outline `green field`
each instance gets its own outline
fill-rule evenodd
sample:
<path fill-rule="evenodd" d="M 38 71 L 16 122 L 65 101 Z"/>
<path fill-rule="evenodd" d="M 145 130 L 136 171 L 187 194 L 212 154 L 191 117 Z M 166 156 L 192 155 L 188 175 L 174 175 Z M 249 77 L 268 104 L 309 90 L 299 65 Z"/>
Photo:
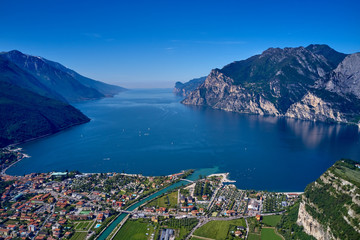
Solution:
<path fill-rule="evenodd" d="M 262 222 L 267 225 L 272 227 L 276 227 L 276 226 L 279 222 L 281 218 L 281 215 L 274 215 L 270 216 L 264 216 Z"/>
<path fill-rule="evenodd" d="M 75 227 L 75 230 L 85 231 L 90 230 L 88 229 L 92 226 L 93 222 L 94 221 L 81 221 L 80 222 L 76 222 L 74 223 Z"/>
<path fill-rule="evenodd" d="M 244 219 L 235 219 L 237 220 L 225 221 L 212 221 L 204 225 L 195 231 L 194 235 L 202 237 L 210 238 L 218 240 L 222 240 L 227 238 L 229 234 L 230 229 L 236 226 L 241 226 L 246 227 L 246 225 Z"/>
<path fill-rule="evenodd" d="M 196 218 L 175 219 L 174 219 L 173 218 L 163 222 L 162 227 L 166 228 L 170 228 L 175 230 L 176 232 L 176 240 L 181 239 L 185 239 L 186 237 L 195 226 L 197 225 L 198 221 Z"/>
<path fill-rule="evenodd" d="M 157 198 L 150 202 L 145 206 L 150 207 L 154 207 L 158 208 L 160 207 L 171 208 L 175 208 L 177 207 L 178 193 L 179 192 L 175 191 L 158 198 Z"/>
<path fill-rule="evenodd" d="M 333 167 L 330 168 L 335 174 L 349 181 L 355 185 L 359 187 L 360 187 L 360 172 L 359 168 L 355 167 L 354 165 L 356 162 L 349 160 L 342 160 L 344 161 L 339 161 L 335 163 Z"/>
<path fill-rule="evenodd" d="M 137 221 L 132 220 L 128 220 L 122 227 L 119 232 L 118 232 L 114 238 L 116 240 L 126 240 L 130 239 L 135 240 L 140 240 L 149 239 L 152 233 L 154 233 L 154 227 L 151 222 L 149 222 L 145 220 L 135 220 Z M 148 235 L 145 234 L 148 233 Z"/>
<path fill-rule="evenodd" d="M 259 234 L 249 233 L 248 238 L 248 240 L 261 240 L 261 236 Z"/>
<path fill-rule="evenodd" d="M 273 228 L 262 228 L 261 233 L 261 240 L 282 240 L 282 238 L 277 234 L 275 232 Z"/>
<path fill-rule="evenodd" d="M 88 232 L 75 232 L 70 239 L 71 240 L 82 240 L 86 239 L 87 233 Z"/>

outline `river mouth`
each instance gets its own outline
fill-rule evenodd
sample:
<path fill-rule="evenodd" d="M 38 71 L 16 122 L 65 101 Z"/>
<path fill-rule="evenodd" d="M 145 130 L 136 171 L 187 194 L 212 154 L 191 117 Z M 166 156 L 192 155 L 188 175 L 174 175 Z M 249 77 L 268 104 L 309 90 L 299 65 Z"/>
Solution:
<path fill-rule="evenodd" d="M 166 175 L 186 169 L 211 169 L 216 168 L 216 172 L 230 172 L 229 177 L 238 188 L 277 191 L 303 191 L 306 185 L 316 179 L 336 161 L 342 158 L 360 159 L 359 133 L 357 127 L 337 124 L 328 124 L 273 117 L 239 114 L 206 108 L 186 106 L 180 103 L 182 98 L 174 95 L 171 89 L 149 89 L 145 90 L 129 90 L 114 97 L 81 103 L 75 106 L 92 119 L 90 122 L 42 139 L 26 143 L 21 145 L 25 153 L 32 157 L 23 160 L 7 170 L 7 174 L 21 175 L 33 172 L 76 170 L 83 172 L 116 172 L 137 173 L 149 176 Z M 202 175 L 207 175 L 206 170 Z"/>

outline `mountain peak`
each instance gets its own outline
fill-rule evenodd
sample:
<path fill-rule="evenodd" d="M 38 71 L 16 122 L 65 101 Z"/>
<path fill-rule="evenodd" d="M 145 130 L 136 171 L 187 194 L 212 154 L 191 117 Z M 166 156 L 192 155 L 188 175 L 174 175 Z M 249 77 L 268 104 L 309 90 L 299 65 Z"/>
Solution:
<path fill-rule="evenodd" d="M 331 47 L 326 44 L 310 44 L 310 45 L 305 48 L 309 50 L 311 51 L 318 50 L 334 50 Z"/>

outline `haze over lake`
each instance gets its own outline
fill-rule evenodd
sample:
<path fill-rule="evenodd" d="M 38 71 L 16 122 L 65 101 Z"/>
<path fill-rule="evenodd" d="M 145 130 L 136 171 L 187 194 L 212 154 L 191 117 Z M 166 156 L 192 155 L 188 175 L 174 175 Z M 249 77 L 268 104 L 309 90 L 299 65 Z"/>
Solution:
<path fill-rule="evenodd" d="M 184 169 L 196 169 L 209 168 L 208 172 L 230 172 L 230 178 L 236 181 L 237 187 L 244 189 L 259 189 L 277 191 L 303 191 L 306 185 L 317 178 L 339 158 L 350 158 L 360 161 L 359 129 L 354 126 L 310 122 L 290 119 L 240 114 L 199 107 L 184 106 L 180 102 L 182 98 L 174 95 L 171 89 L 153 89 L 149 90 L 131 90 L 110 98 L 85 102 L 76 105 L 81 111 L 92 119 L 90 123 L 80 125 L 48 137 L 21 145 L 24 150 L 32 158 L 24 159 L 6 172 L 20 175 L 33 172 L 76 170 L 83 172 L 115 172 L 140 173 L 146 175 L 163 175 L 177 172 Z"/>

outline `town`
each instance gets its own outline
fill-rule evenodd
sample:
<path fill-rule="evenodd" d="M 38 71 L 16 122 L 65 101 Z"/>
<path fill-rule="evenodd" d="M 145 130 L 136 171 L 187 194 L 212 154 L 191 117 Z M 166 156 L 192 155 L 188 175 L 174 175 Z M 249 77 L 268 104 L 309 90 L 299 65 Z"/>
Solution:
<path fill-rule="evenodd" d="M 193 175 L 193 169 L 166 176 L 145 176 L 136 174 L 114 173 L 81 173 L 76 171 L 70 172 L 35 173 L 22 176 L 9 176 L 3 171 L 1 176 L 0 239 L 204 239 L 260 239 L 261 227 L 265 224 L 274 235 L 274 221 L 279 221 L 282 213 L 297 201 L 301 193 L 282 193 L 248 190 L 240 190 L 227 179 L 228 174 L 215 174 L 208 176 L 200 176 L 195 180 L 190 180 L 186 177 Z M 21 151 L 17 150 L 13 152 L 19 159 L 23 157 Z"/>

